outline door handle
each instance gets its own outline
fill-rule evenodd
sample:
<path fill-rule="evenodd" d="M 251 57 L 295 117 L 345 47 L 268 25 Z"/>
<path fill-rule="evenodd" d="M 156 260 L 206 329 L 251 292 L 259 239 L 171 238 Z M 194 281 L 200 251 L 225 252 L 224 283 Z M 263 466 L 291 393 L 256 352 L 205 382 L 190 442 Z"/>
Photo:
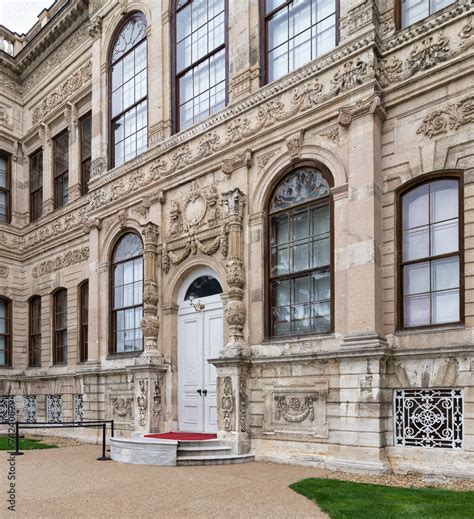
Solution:
<path fill-rule="evenodd" d="M 202 391 L 205 397 L 207 396 L 207 391 L 208 393 L 207 389 L 205 389 Z"/>
<path fill-rule="evenodd" d="M 197 389 L 197 394 L 198 392 L 201 397 L 202 395 L 202 390 L 201 389 Z"/>

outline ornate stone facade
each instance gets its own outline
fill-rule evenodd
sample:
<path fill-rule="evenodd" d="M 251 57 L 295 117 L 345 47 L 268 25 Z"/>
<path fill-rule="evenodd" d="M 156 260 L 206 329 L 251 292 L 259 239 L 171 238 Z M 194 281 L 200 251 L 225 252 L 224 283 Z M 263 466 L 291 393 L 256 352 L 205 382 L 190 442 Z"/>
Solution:
<path fill-rule="evenodd" d="M 213 271 L 222 289 L 222 351 L 209 361 L 216 367 L 215 409 L 218 434 L 238 452 L 252 451 L 258 459 L 310 463 L 334 469 L 377 472 L 410 471 L 466 476 L 474 472 L 473 425 L 462 417 L 473 415 L 474 257 L 471 250 L 474 216 L 474 91 L 472 83 L 474 37 L 472 1 L 460 0 L 411 27 L 396 29 L 393 0 L 378 2 L 351 0 L 340 2 L 340 41 L 334 49 L 270 84 L 261 86 L 258 2 L 234 1 L 229 24 L 229 105 L 186 130 L 174 133 L 170 85 L 171 49 L 161 49 L 172 27 L 167 1 L 71 1 L 35 34 L 23 39 L 11 33 L 17 56 L 0 59 L 0 150 L 12 157 L 12 224 L 0 224 L 0 294 L 12 304 L 12 366 L 0 371 L 0 411 L 4 418 L 20 412 L 29 420 L 114 419 L 119 436 L 179 429 L 179 370 L 180 310 L 204 304 L 181 295 L 184 281 L 200 267 Z M 273 337 L 271 330 L 269 205 L 273 190 L 288 172 L 300 167 L 315 167 L 327 174 L 331 216 L 331 328 L 329 333 Z M 450 173 L 461 179 L 464 230 L 462 320 L 455 325 L 405 331 L 400 325 L 399 257 L 400 191 L 413 182 Z M 139 9 L 154 25 L 148 28 L 148 149 L 131 160 L 111 169 L 108 146 L 108 56 L 113 32 L 124 16 Z M 144 345 L 142 352 L 114 353 L 111 326 L 111 285 L 114 247 L 120 237 L 129 230 L 140 236 L 143 246 L 143 313 L 137 321 Z M 51 367 L 52 295 L 60 288 L 68 289 L 67 363 Z M 69 202 L 55 211 L 52 179 L 54 136 L 69 131 Z M 29 221 L 29 157 L 40 149 L 43 153 L 43 216 L 34 222 Z M 41 359 L 38 367 L 28 367 L 28 300 L 41 296 Z M 80 120 L 92 113 L 91 175 L 87 194 L 80 190 Z M 87 279 L 89 288 L 88 359 L 80 363 L 79 288 Z M 445 422 L 442 435 L 426 424 Z M 74 430 L 74 435 L 90 438 L 90 429 Z"/>

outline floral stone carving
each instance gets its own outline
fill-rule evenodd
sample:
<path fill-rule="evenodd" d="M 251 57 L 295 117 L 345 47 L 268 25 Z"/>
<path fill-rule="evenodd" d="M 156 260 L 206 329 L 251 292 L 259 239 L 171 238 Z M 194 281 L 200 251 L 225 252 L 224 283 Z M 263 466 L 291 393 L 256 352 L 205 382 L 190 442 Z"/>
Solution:
<path fill-rule="evenodd" d="M 231 432 L 233 429 L 233 423 L 234 401 L 233 391 L 232 386 L 232 380 L 230 376 L 224 377 L 223 386 L 223 392 L 221 400 L 221 405 L 223 414 L 224 426 L 224 430 L 227 432 Z"/>

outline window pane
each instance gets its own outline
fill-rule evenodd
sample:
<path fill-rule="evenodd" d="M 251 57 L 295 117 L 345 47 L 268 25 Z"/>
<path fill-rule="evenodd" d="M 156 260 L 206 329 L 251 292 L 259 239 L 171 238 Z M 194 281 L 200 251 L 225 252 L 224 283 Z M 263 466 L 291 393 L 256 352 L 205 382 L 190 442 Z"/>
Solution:
<path fill-rule="evenodd" d="M 288 247 L 280 247 L 275 250 L 273 254 L 272 253 L 273 258 L 272 258 L 274 262 L 272 270 L 272 275 L 279 275 L 284 274 L 289 272 L 289 256 L 288 258 L 289 251 Z"/>
<path fill-rule="evenodd" d="M 458 180 L 439 180 L 431 183 L 431 216 L 432 222 L 437 222 L 457 218 L 459 213 L 458 202 Z"/>
<path fill-rule="evenodd" d="M 310 246 L 308 242 L 304 242 L 306 243 L 295 244 L 292 251 L 293 255 L 293 260 L 292 271 L 296 272 L 308 269 L 310 265 Z"/>
<path fill-rule="evenodd" d="M 273 308 L 273 333 L 275 336 L 288 335 L 290 332 L 290 307 L 282 307 L 278 308 Z"/>
<path fill-rule="evenodd" d="M 309 219 L 308 210 L 303 211 L 292 215 L 291 220 L 291 240 L 297 240 L 309 237 L 309 231 L 310 233 L 309 224 Z"/>
<path fill-rule="evenodd" d="M 440 223 L 433 225 L 431 230 L 432 234 L 432 249 L 431 254 L 434 256 L 457 251 L 459 246 L 458 237 L 459 237 L 458 222 L 457 220 Z"/>
<path fill-rule="evenodd" d="M 426 293 L 430 291 L 430 262 L 408 265 L 403 268 L 404 280 L 404 294 L 407 295 Z"/>
<path fill-rule="evenodd" d="M 325 238 L 327 239 L 318 240 L 313 243 L 313 267 L 320 267 L 324 266 L 329 265 L 330 261 L 330 243 L 329 238 Z"/>
<path fill-rule="evenodd" d="M 407 327 L 430 325 L 430 293 L 422 295 L 405 296 L 404 300 L 404 325 Z"/>
<path fill-rule="evenodd" d="M 424 226 L 429 224 L 429 184 L 425 184 L 412 190 L 403 196 L 403 229 L 411 229 L 417 227 Z"/>
<path fill-rule="evenodd" d="M 290 280 L 283 280 L 281 281 L 275 281 L 273 284 L 273 305 L 278 307 L 279 306 L 286 306 L 290 305 Z"/>
<path fill-rule="evenodd" d="M 311 287 L 311 279 L 308 275 L 304 277 L 294 279 L 293 290 L 293 303 L 296 304 L 307 303 L 311 301 L 311 294 L 312 296 Z"/>
<path fill-rule="evenodd" d="M 300 333 L 308 333 L 311 328 L 311 305 L 299 305 L 297 306 L 292 306 L 292 319 L 293 333 L 299 334 Z"/>
<path fill-rule="evenodd" d="M 440 324 L 452 322 L 457 322 L 460 320 L 459 303 L 459 290 L 450 290 L 452 291 L 440 292 L 436 292 L 432 294 L 433 316 L 433 324 Z"/>
<path fill-rule="evenodd" d="M 272 243 L 281 244 L 285 244 L 289 242 L 289 222 L 288 215 L 286 214 L 275 218 L 272 220 L 273 226 L 273 233 L 274 239 L 273 237 Z"/>
<path fill-rule="evenodd" d="M 445 290 L 459 287 L 459 283 L 460 279 L 459 274 L 459 258 L 455 257 L 456 258 L 450 258 L 438 260 L 432 262 L 432 291 L 438 291 Z"/>
<path fill-rule="evenodd" d="M 320 271 L 313 274 L 314 286 L 314 295 L 313 300 L 317 301 L 330 299 L 330 271 L 322 272 Z"/>
<path fill-rule="evenodd" d="M 429 256 L 429 226 L 403 231 L 403 260 L 406 261 L 412 260 L 420 258 L 424 258 Z"/>

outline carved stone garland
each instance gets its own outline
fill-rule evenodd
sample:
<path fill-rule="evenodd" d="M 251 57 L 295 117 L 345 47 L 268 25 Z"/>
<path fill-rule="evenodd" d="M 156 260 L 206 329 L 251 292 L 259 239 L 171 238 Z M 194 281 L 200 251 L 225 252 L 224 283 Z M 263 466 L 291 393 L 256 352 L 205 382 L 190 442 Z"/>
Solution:
<path fill-rule="evenodd" d="M 223 386 L 223 392 L 221 400 L 222 410 L 223 413 L 224 429 L 227 432 L 231 432 L 233 428 L 232 417 L 233 419 L 234 405 L 234 401 L 232 385 L 232 380 L 230 376 L 224 377 Z"/>
<path fill-rule="evenodd" d="M 114 397 L 111 401 L 113 412 L 114 415 L 118 415 L 120 417 L 124 417 L 128 415 L 131 411 L 132 399 L 130 398 Z"/>
<path fill-rule="evenodd" d="M 137 398 L 137 405 L 138 411 L 139 425 L 143 427 L 146 425 L 146 412 L 148 405 L 147 399 L 148 387 L 148 380 L 139 380 L 139 392 Z"/>
<path fill-rule="evenodd" d="M 225 312 L 226 320 L 229 326 L 229 341 L 220 355 L 228 358 L 243 355 L 245 348 L 245 344 L 243 336 L 243 329 L 246 319 L 246 310 L 243 300 L 243 288 L 245 281 L 245 277 L 243 259 L 242 234 L 243 226 L 243 212 L 245 204 L 245 195 L 237 188 L 232 191 L 223 194 L 228 213 L 229 251 L 229 259 L 226 265 L 226 275 L 228 286 L 228 293 L 229 299 L 226 305 Z"/>

